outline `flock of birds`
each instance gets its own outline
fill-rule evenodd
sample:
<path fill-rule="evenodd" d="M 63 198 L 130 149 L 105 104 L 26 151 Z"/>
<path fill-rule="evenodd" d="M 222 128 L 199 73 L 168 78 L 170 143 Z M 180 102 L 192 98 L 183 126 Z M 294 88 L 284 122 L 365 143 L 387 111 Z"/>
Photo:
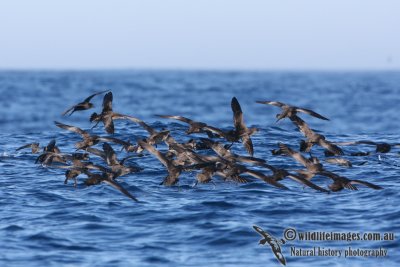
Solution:
<path fill-rule="evenodd" d="M 41 150 L 39 143 L 27 144 L 16 149 L 31 148 L 32 153 L 41 153 L 35 161 L 45 167 L 65 169 L 65 184 L 72 179 L 76 187 L 78 175 L 85 175 L 84 184 L 88 186 L 106 183 L 112 186 L 133 200 L 139 200 L 119 184 L 116 178 L 132 173 L 142 171 L 141 167 L 126 164 L 127 159 L 140 155 L 146 151 L 158 159 L 165 167 L 168 173 L 161 184 L 169 187 L 178 183 L 180 174 L 187 171 L 198 171 L 195 184 L 212 182 L 214 176 L 220 177 L 224 180 L 242 183 L 250 182 L 247 176 L 252 176 L 280 189 L 288 189 L 281 181 L 285 178 L 289 178 L 303 185 L 318 191 L 327 193 L 338 191 L 343 189 L 358 190 L 356 186 L 361 185 L 377 190 L 383 188 L 372 183 L 360 180 L 352 180 L 325 169 L 319 159 L 311 155 L 311 149 L 315 144 L 324 148 L 327 162 L 350 167 L 352 162 L 341 157 L 344 153 L 338 145 L 351 145 L 364 144 L 376 146 L 376 152 L 383 153 L 389 152 L 392 147 L 400 144 L 377 143 L 369 141 L 335 143 L 327 140 L 324 136 L 313 131 L 304 120 L 299 117 L 299 113 L 304 113 L 323 120 L 329 119 L 311 110 L 273 101 L 256 101 L 260 104 L 271 105 L 281 108 L 281 113 L 276 115 L 277 121 L 288 118 L 307 139 L 301 141 L 299 151 L 294 149 L 283 143 L 278 143 L 278 148 L 272 151 L 273 155 L 288 156 L 305 167 L 303 169 L 291 171 L 268 164 L 265 159 L 254 157 L 254 149 L 251 137 L 259 129 L 247 127 L 244 121 L 242 109 L 237 99 L 233 97 L 231 102 L 234 128 L 228 131 L 180 116 L 164 115 L 155 115 L 162 118 L 177 120 L 188 124 L 187 135 L 194 133 L 205 134 L 204 137 L 190 140 L 184 143 L 179 142 L 172 137 L 169 130 L 158 131 L 139 119 L 132 116 L 114 112 L 112 107 L 113 93 L 108 90 L 92 94 L 83 101 L 71 107 L 62 114 L 71 116 L 74 112 L 90 109 L 94 106 L 91 102 L 92 98 L 98 95 L 104 94 L 101 114 L 93 113 L 90 117 L 90 122 L 95 124 L 92 129 L 102 122 L 106 132 L 110 136 L 98 136 L 80 128 L 55 121 L 55 125 L 60 128 L 80 135 L 82 140 L 75 143 L 76 152 L 72 153 L 62 153 L 53 140 Z M 114 137 L 114 120 L 127 120 L 137 124 L 148 132 L 148 137 L 137 140 L 135 144 Z M 333 181 L 326 189 L 310 181 L 315 176 L 325 177 Z M 234 145 L 241 142 L 249 155 L 247 156 L 236 154 L 229 149 Z M 130 155 L 120 160 L 110 143 L 120 146 Z M 92 156 L 101 158 L 105 164 L 101 165 L 89 161 Z M 168 149 L 163 151 L 156 147 L 161 143 L 165 143 Z M 354 156 L 368 155 L 369 153 L 350 154 Z M 199 153 L 198 150 L 208 150 L 208 153 Z M 306 157 L 303 152 L 308 152 L 311 157 Z M 259 169 L 271 172 L 267 174 Z M 101 149 L 94 147 L 101 144 Z"/>

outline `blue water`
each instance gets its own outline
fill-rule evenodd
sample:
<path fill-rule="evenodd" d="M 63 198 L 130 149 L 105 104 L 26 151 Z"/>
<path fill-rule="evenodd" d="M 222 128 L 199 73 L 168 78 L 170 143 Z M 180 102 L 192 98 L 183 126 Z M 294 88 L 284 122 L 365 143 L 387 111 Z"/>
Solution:
<path fill-rule="evenodd" d="M 111 89 L 114 95 L 113 107 L 115 111 L 136 116 L 158 129 L 169 128 L 176 139 L 185 141 L 191 138 L 185 135 L 186 125 L 174 121 L 156 118 L 153 114 L 166 114 L 181 115 L 227 129 L 232 127 L 231 97 L 236 96 L 241 104 L 247 125 L 260 128 L 260 132 L 254 135 L 255 156 L 265 159 L 272 165 L 294 170 L 300 167 L 289 158 L 271 155 L 270 150 L 276 148 L 279 140 L 296 149 L 302 136 L 288 119 L 275 124 L 275 116 L 280 110 L 275 107 L 256 104 L 255 100 L 277 100 L 313 109 L 332 120 L 327 122 L 305 115 L 301 117 L 332 141 L 347 141 L 366 140 L 400 143 L 398 112 L 400 97 L 400 72 L 336 73 L 282 72 L 186 72 L 173 71 L 25 72 L 1 71 L 0 76 L 0 235 L 0 266 L 279 266 L 269 247 L 257 245 L 260 237 L 251 227 L 255 224 L 281 239 L 285 228 L 292 227 L 300 231 L 373 232 L 394 232 L 396 241 L 320 242 L 291 241 L 281 247 L 288 266 L 340 266 L 344 265 L 367 266 L 395 266 L 400 260 L 398 237 L 400 233 L 399 179 L 400 161 L 400 146 L 385 154 L 372 154 L 367 157 L 352 157 L 347 155 L 356 151 L 374 151 L 373 146 L 343 146 L 347 158 L 353 162 L 354 168 L 346 168 L 324 163 L 327 169 L 352 179 L 359 179 L 378 184 L 385 189 L 377 191 L 360 186 L 358 191 L 345 190 L 329 194 L 319 193 L 288 180 L 281 181 L 292 190 L 283 191 L 259 181 L 242 184 L 221 181 L 218 177 L 214 178 L 215 184 L 203 184 L 193 187 L 196 172 L 182 173 L 178 186 L 166 187 L 158 185 L 166 175 L 165 168 L 151 155 L 130 159 L 129 163 L 141 166 L 143 171 L 118 178 L 119 182 L 141 201 L 137 204 L 106 184 L 89 187 L 83 185 L 81 176 L 77 189 L 71 184 L 64 185 L 64 171 L 42 167 L 34 163 L 37 155 L 32 155 L 29 150 L 14 151 L 21 145 L 36 141 L 45 146 L 54 137 L 62 152 L 72 152 L 74 143 L 80 139 L 77 135 L 60 129 L 53 125 L 54 120 L 90 129 L 89 116 L 93 111 L 100 112 L 102 97 L 93 98 L 96 108 L 66 117 L 60 115 L 65 109 L 96 91 Z M 314 246 L 337 248 L 386 248 L 389 256 L 383 258 L 294 257 L 290 255 L 290 246 L 307 248 Z M 147 133 L 136 125 L 123 121 L 116 121 L 116 136 L 133 142 Z M 239 154 L 247 154 L 239 143 L 231 149 Z M 316 177 L 314 181 L 325 188 L 328 184 L 328 180 Z M 315 147 L 312 154 L 324 159 L 322 149 Z M 93 133 L 106 135 L 100 126 Z M 165 146 L 159 144 L 158 149 L 165 150 Z M 118 152 L 120 159 L 126 152 Z"/>

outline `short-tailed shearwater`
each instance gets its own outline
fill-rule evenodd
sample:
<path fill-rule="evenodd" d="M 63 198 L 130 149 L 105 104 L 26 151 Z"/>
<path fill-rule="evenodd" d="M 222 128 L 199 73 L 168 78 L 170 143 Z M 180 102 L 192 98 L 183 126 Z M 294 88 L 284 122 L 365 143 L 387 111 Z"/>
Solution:
<path fill-rule="evenodd" d="M 185 134 L 200 133 L 205 133 L 210 137 L 214 137 L 214 134 L 219 134 L 220 130 L 219 129 L 212 126 L 210 126 L 205 123 L 197 121 L 192 120 L 188 118 L 182 116 L 170 115 L 155 115 L 162 118 L 172 119 L 180 121 L 189 124 L 189 127 Z"/>
<path fill-rule="evenodd" d="M 34 154 L 39 153 L 40 151 L 40 147 L 39 143 L 35 143 L 37 142 L 33 143 L 27 144 L 17 148 L 16 151 L 18 151 L 25 148 L 31 148 L 31 152 Z"/>
<path fill-rule="evenodd" d="M 56 146 L 56 140 L 52 139 L 43 149 L 43 153 L 38 156 L 35 162 L 35 164 L 39 162 L 45 165 L 49 165 L 50 164 L 54 161 L 59 162 L 66 162 L 66 160 L 61 153 L 60 149 Z"/>
<path fill-rule="evenodd" d="M 306 152 L 310 151 L 311 147 L 315 144 L 317 144 L 333 153 L 335 155 L 343 155 L 343 153 L 342 149 L 333 143 L 327 140 L 326 140 L 325 136 L 316 133 L 299 117 L 295 115 L 291 117 L 290 116 L 291 121 L 298 127 L 299 131 L 303 133 L 303 134 L 307 139 L 307 141 L 302 140 L 300 147 L 301 150 Z"/>
<path fill-rule="evenodd" d="M 61 114 L 63 115 L 63 116 L 68 114 L 68 112 L 70 117 L 75 111 L 80 111 L 89 109 L 93 107 L 94 105 L 90 101 L 93 97 L 97 95 L 102 94 L 109 91 L 110 90 L 106 90 L 104 91 L 98 92 L 91 95 L 84 100 L 84 101 L 77 104 L 71 107 Z"/>
<path fill-rule="evenodd" d="M 235 181 L 242 174 L 246 174 L 261 180 L 265 182 L 278 188 L 284 189 L 288 189 L 288 188 L 271 177 L 266 175 L 259 171 L 252 170 L 242 165 L 237 164 L 233 164 L 226 168 L 224 172 L 223 170 L 223 175 L 225 178 L 229 178 Z M 217 175 L 221 174 L 217 171 Z M 246 178 L 245 180 L 247 182 L 248 182 Z"/>
<path fill-rule="evenodd" d="M 74 146 L 78 149 L 85 149 L 88 147 L 95 145 L 100 141 L 100 137 L 96 135 L 90 135 L 89 132 L 83 130 L 78 127 L 74 126 L 67 125 L 56 121 L 54 121 L 55 125 L 60 128 L 76 133 L 82 136 L 83 140 L 84 141 L 77 142 Z"/>
<path fill-rule="evenodd" d="M 166 185 L 167 186 L 171 186 L 177 183 L 179 179 L 179 177 L 182 171 L 197 169 L 203 168 L 215 164 L 213 163 L 206 163 L 190 165 L 186 166 L 180 165 L 174 165 L 172 161 L 168 159 L 167 158 L 164 154 L 156 149 L 151 145 L 139 139 L 138 144 L 156 157 L 167 169 L 168 173 L 167 177 L 163 180 L 162 184 Z"/>
<path fill-rule="evenodd" d="M 305 157 L 299 152 L 295 151 L 284 144 L 280 143 L 278 143 L 279 147 L 282 151 L 285 154 L 291 157 L 306 168 L 307 169 L 306 171 L 302 170 L 297 171 L 297 172 L 310 179 L 315 175 L 323 171 L 324 171 L 324 169 L 322 165 L 316 157 L 312 157 L 310 160 Z"/>
<path fill-rule="evenodd" d="M 290 118 L 296 115 L 298 111 L 315 117 L 324 120 L 329 120 L 329 119 L 309 109 L 302 108 L 294 106 L 291 106 L 281 102 L 275 101 L 256 101 L 256 103 L 272 105 L 279 107 L 282 109 L 282 113 L 276 115 L 277 121 L 277 122 L 280 120 L 284 118 Z"/>
<path fill-rule="evenodd" d="M 320 187 L 306 179 L 298 175 L 291 173 L 290 173 L 286 170 L 281 168 L 277 168 L 273 166 L 268 164 L 264 164 L 263 166 L 269 169 L 274 173 L 271 177 L 272 178 L 276 181 L 280 181 L 285 178 L 289 178 L 297 182 L 316 190 L 323 192 L 329 192 L 329 191 L 325 189 Z"/>
<path fill-rule="evenodd" d="M 91 146 L 95 145 L 101 141 L 108 142 L 118 142 L 118 140 L 114 138 L 110 137 L 103 137 L 96 135 L 92 135 L 88 132 L 78 127 L 74 126 L 67 125 L 56 121 L 54 121 L 55 125 L 60 128 L 76 133 L 82 136 L 83 140 L 76 143 L 75 146 L 77 150 L 82 149 L 84 150 Z"/>
<path fill-rule="evenodd" d="M 400 146 L 400 143 L 388 144 L 390 143 L 382 142 L 377 142 L 366 140 L 363 140 L 359 141 L 341 142 L 334 143 L 340 145 L 354 145 L 363 144 L 376 146 L 376 148 L 375 152 L 378 153 L 387 153 L 391 151 L 392 147 L 396 146 Z"/>
<path fill-rule="evenodd" d="M 327 162 L 333 164 L 335 164 L 347 167 L 352 167 L 352 163 L 348 160 L 343 158 L 328 158 L 324 160 Z"/>
<path fill-rule="evenodd" d="M 117 155 L 113 149 L 108 143 L 104 143 L 103 145 L 103 149 L 105 153 L 106 161 L 106 162 L 111 169 L 114 174 L 114 178 L 128 174 L 134 172 L 138 172 L 142 169 L 141 168 L 132 166 L 125 166 L 124 163 L 125 160 L 132 157 L 132 156 L 127 157 L 120 161 L 117 159 Z"/>
<path fill-rule="evenodd" d="M 112 108 L 113 95 L 112 92 L 109 92 L 104 96 L 103 101 L 102 110 L 101 114 L 93 113 L 90 118 L 90 122 L 96 122 L 96 123 L 92 128 L 96 127 L 97 126 L 99 122 L 103 122 L 106 132 L 110 134 L 114 134 L 114 125 L 113 120 L 122 119 L 126 119 L 129 117 L 135 118 L 134 117 L 117 113 L 114 112 Z"/>
<path fill-rule="evenodd" d="M 237 162 L 247 163 L 256 165 L 265 163 L 266 162 L 264 159 L 254 158 L 256 157 L 241 156 L 234 153 L 230 151 L 223 146 L 217 142 L 205 138 L 201 138 L 202 142 L 211 148 L 217 154 L 221 157 L 229 161 L 234 163 Z"/>
<path fill-rule="evenodd" d="M 113 175 L 109 173 L 104 173 L 100 174 L 96 173 L 92 173 L 86 170 L 84 172 L 88 177 L 84 182 L 84 184 L 88 186 L 97 185 L 103 182 L 108 184 L 115 188 L 128 197 L 137 202 L 139 200 L 131 194 L 124 188 L 118 183 L 113 179 Z"/>
<path fill-rule="evenodd" d="M 166 140 L 170 133 L 170 131 L 168 130 L 158 131 L 153 128 L 147 124 L 143 121 L 139 119 L 129 116 L 126 117 L 126 118 L 138 124 L 150 134 L 150 136 L 146 138 L 146 142 L 151 145 L 156 145 Z"/>
<path fill-rule="evenodd" d="M 256 128 L 247 128 L 247 127 L 244 122 L 242 109 L 236 97 L 233 97 L 231 101 L 231 106 L 233 113 L 233 118 L 235 129 L 233 132 L 231 132 L 233 139 L 242 140 L 242 142 L 246 149 L 250 155 L 252 157 L 254 153 L 253 144 L 250 136 L 259 130 Z"/>
<path fill-rule="evenodd" d="M 327 171 L 324 171 L 319 173 L 321 176 L 331 178 L 334 182 L 328 186 L 330 190 L 334 192 L 339 191 L 345 188 L 347 189 L 354 190 L 358 190 L 358 189 L 355 185 L 357 184 L 366 186 L 373 189 L 378 190 L 383 189 L 383 188 L 379 186 L 365 181 L 357 180 L 351 180 L 347 178 Z"/>

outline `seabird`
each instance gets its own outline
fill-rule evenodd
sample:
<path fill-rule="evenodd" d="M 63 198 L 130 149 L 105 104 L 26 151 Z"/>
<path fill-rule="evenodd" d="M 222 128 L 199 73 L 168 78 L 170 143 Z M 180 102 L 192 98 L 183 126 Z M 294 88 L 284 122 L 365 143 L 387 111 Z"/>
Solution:
<path fill-rule="evenodd" d="M 362 140 L 360 141 L 342 142 L 335 143 L 335 144 L 342 145 L 354 145 L 363 144 L 376 146 L 376 148 L 375 152 L 378 153 L 387 153 L 391 151 L 392 147 L 396 146 L 400 146 L 400 143 L 391 144 L 384 142 L 375 142 L 367 140 Z"/>
<path fill-rule="evenodd" d="M 72 162 L 72 164 L 77 165 L 82 162 L 80 161 L 83 160 L 88 160 L 89 158 L 88 154 L 86 153 L 77 153 L 67 154 L 58 152 L 58 153 L 53 152 L 49 151 L 50 152 L 44 152 L 37 158 L 35 163 L 39 162 L 43 164 L 44 165 L 50 165 L 54 162 L 65 163 L 68 161 Z"/>
<path fill-rule="evenodd" d="M 310 160 L 307 159 L 300 153 L 292 150 L 283 144 L 278 144 L 284 153 L 292 157 L 307 168 L 307 171 L 297 171 L 308 180 L 318 174 L 322 176 L 331 178 L 334 182 L 328 187 L 334 192 L 341 190 L 345 188 L 352 190 L 358 190 L 353 184 L 361 184 L 369 187 L 375 189 L 382 189 L 381 187 L 368 182 L 357 180 L 351 180 L 345 177 L 337 175 L 331 172 L 324 170 L 324 169 L 321 163 L 319 163 L 318 159 L 314 157 Z"/>
<path fill-rule="evenodd" d="M 331 152 L 335 155 L 343 155 L 343 153 L 342 149 L 333 143 L 327 140 L 326 140 L 325 136 L 316 133 L 299 117 L 295 115 L 291 117 L 290 116 L 291 121 L 298 127 L 299 131 L 303 133 L 303 134 L 307 139 L 307 141 L 302 140 L 300 146 L 300 150 L 302 151 L 309 152 L 311 148 L 314 144 L 316 144 L 326 149 Z"/>
<path fill-rule="evenodd" d="M 40 149 L 40 147 L 39 143 L 35 143 L 37 142 L 33 143 L 27 144 L 17 148 L 16 151 L 18 151 L 25 148 L 31 148 L 32 153 L 34 154 L 39 153 Z"/>
<path fill-rule="evenodd" d="M 125 166 L 123 165 L 125 160 L 132 157 L 132 156 L 127 157 L 120 161 L 118 160 L 114 150 L 113 149 L 108 143 L 104 143 L 103 145 L 103 149 L 105 153 L 105 156 L 107 165 L 111 167 L 111 170 L 114 174 L 114 178 L 128 174 L 134 172 L 138 172 L 142 169 L 141 168 L 130 166 Z"/>
<path fill-rule="evenodd" d="M 256 101 L 256 103 L 265 104 L 276 106 L 281 108 L 282 109 L 282 113 L 276 115 L 277 120 L 276 122 L 284 118 L 290 118 L 296 115 L 298 111 L 315 117 L 324 120 L 329 120 L 329 119 L 309 109 L 302 108 L 294 106 L 291 106 L 281 102 L 275 101 Z"/>
<path fill-rule="evenodd" d="M 273 178 L 262 173 L 261 172 L 249 169 L 242 165 L 236 164 L 231 164 L 221 173 L 222 172 L 217 172 L 216 174 L 221 176 L 225 178 L 225 179 L 228 178 L 238 182 L 248 182 L 248 180 L 240 176 L 242 174 L 246 174 L 264 181 L 265 182 L 278 188 L 284 189 L 288 189 L 287 187 L 273 179 Z"/>
<path fill-rule="evenodd" d="M 172 119 L 180 121 L 189 124 L 189 127 L 185 134 L 200 133 L 206 133 L 210 138 L 214 137 L 214 134 L 220 134 L 221 130 L 212 126 L 210 126 L 205 123 L 197 121 L 192 120 L 188 118 L 182 116 L 170 115 L 154 115 L 163 118 Z"/>
<path fill-rule="evenodd" d="M 297 182 L 314 189 L 323 192 L 329 192 L 329 191 L 316 185 L 308 180 L 298 175 L 290 173 L 286 170 L 281 168 L 277 168 L 268 164 L 264 164 L 263 166 L 269 169 L 273 172 L 272 178 L 276 181 L 280 181 L 284 179 L 285 178 L 289 178 Z"/>
<path fill-rule="evenodd" d="M 315 174 L 320 172 L 324 170 L 322 165 L 316 157 L 313 157 L 310 159 L 305 158 L 301 153 L 293 150 L 284 144 L 282 143 L 278 143 L 280 150 L 286 155 L 290 156 L 305 167 L 306 167 L 308 172 Z"/>
<path fill-rule="evenodd" d="M 96 165 L 90 162 L 74 162 L 73 165 L 64 165 L 50 166 L 53 167 L 67 169 L 65 173 L 65 177 L 64 184 L 68 184 L 68 180 L 74 180 L 74 187 L 78 186 L 77 185 L 77 177 L 85 171 L 87 171 L 91 169 L 94 170 L 99 170 L 104 172 L 108 172 L 108 171 L 105 167 L 98 165 Z"/>
<path fill-rule="evenodd" d="M 347 167 L 352 167 L 352 163 L 348 160 L 343 158 L 329 158 L 324 160 L 326 161 L 326 162 L 339 165 Z"/>
<path fill-rule="evenodd" d="M 124 188 L 118 183 L 114 180 L 113 175 L 112 173 L 106 173 L 104 172 L 100 174 L 96 173 L 92 173 L 86 170 L 84 172 L 88 177 L 84 182 L 84 184 L 88 186 L 97 185 L 103 182 L 108 184 L 115 188 L 128 197 L 137 202 L 138 202 L 138 199 L 131 194 Z"/>
<path fill-rule="evenodd" d="M 152 154 L 167 168 L 168 174 L 161 184 L 163 184 L 167 186 L 171 186 L 177 183 L 179 179 L 179 177 L 182 171 L 184 171 L 203 168 L 215 164 L 213 163 L 208 163 L 189 165 L 188 166 L 176 165 L 170 160 L 161 152 L 156 149 L 151 145 L 139 139 L 138 144 Z"/>
<path fill-rule="evenodd" d="M 156 145 L 160 143 L 165 141 L 168 137 L 170 133 L 171 132 L 167 130 L 159 131 L 156 130 L 147 124 L 143 121 L 139 119 L 129 116 L 127 116 L 127 119 L 132 121 L 138 124 L 150 134 L 150 136 L 146 138 L 146 142 L 151 145 Z"/>
<path fill-rule="evenodd" d="M 233 118 L 235 129 L 233 132 L 231 132 L 233 139 L 239 140 L 241 139 L 243 144 L 250 155 L 251 157 L 254 154 L 253 145 L 252 141 L 250 137 L 250 136 L 259 130 L 256 128 L 247 128 L 244 122 L 242 109 L 236 97 L 233 97 L 231 102 L 231 106 L 233 113 Z"/>
<path fill-rule="evenodd" d="M 96 123 L 92 128 L 96 127 L 100 121 L 103 122 L 106 132 L 110 134 L 114 134 L 114 125 L 113 120 L 120 119 L 128 119 L 128 117 L 134 118 L 134 117 L 117 113 L 114 112 L 112 108 L 113 95 L 112 92 L 109 92 L 104 96 L 103 101 L 102 110 L 101 114 L 93 113 L 90 118 L 90 122 L 96 122 Z"/>
<path fill-rule="evenodd" d="M 93 107 L 94 105 L 89 101 L 95 96 L 109 91 L 111 90 L 107 90 L 99 92 L 98 92 L 91 95 L 84 100 L 84 101 L 77 104 L 71 107 L 61 114 L 64 116 L 69 113 L 69 117 L 70 116 L 76 111 L 80 111 L 89 109 Z"/>
<path fill-rule="evenodd" d="M 54 161 L 61 162 L 66 162 L 66 159 L 61 155 L 61 151 L 60 150 L 56 145 L 56 140 L 52 139 L 43 149 L 43 153 L 38 156 L 35 162 L 35 164 L 39 162 L 45 165 L 47 165 Z"/>
<path fill-rule="evenodd" d="M 324 171 L 319 173 L 321 176 L 331 178 L 334 182 L 328 186 L 330 190 L 334 192 L 339 191 L 345 188 L 347 189 L 354 190 L 358 190 L 358 189 L 355 185 L 357 184 L 366 186 L 373 189 L 378 190 L 383 189 L 383 188 L 379 186 L 365 181 L 357 180 L 351 180 L 347 178 L 327 171 Z"/>
<path fill-rule="evenodd" d="M 237 162 L 247 163 L 256 165 L 265 163 L 266 161 L 263 159 L 256 158 L 254 157 L 250 157 L 237 155 L 234 153 L 230 151 L 220 144 L 209 139 L 203 138 L 201 138 L 202 142 L 208 146 L 217 154 L 221 157 L 229 161 L 234 163 Z"/>
<path fill-rule="evenodd" d="M 97 135 L 91 135 L 86 131 L 79 128 L 79 127 L 67 125 L 56 121 L 54 121 L 55 125 L 60 128 L 76 133 L 82 136 L 83 140 L 84 141 L 76 142 L 75 146 L 77 150 L 81 149 L 85 150 L 89 147 L 95 145 L 101 141 L 108 142 L 118 142 L 118 140 L 114 138 L 110 137 L 101 137 Z"/>

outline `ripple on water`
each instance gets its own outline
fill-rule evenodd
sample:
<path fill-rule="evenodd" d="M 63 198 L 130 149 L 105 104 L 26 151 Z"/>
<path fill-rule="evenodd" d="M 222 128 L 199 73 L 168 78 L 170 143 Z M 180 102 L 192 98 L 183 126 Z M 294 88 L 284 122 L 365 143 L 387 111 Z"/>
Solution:
<path fill-rule="evenodd" d="M 7 226 L 1 229 L 1 230 L 14 232 L 16 231 L 20 231 L 24 230 L 24 228 L 18 225 L 11 225 Z"/>

